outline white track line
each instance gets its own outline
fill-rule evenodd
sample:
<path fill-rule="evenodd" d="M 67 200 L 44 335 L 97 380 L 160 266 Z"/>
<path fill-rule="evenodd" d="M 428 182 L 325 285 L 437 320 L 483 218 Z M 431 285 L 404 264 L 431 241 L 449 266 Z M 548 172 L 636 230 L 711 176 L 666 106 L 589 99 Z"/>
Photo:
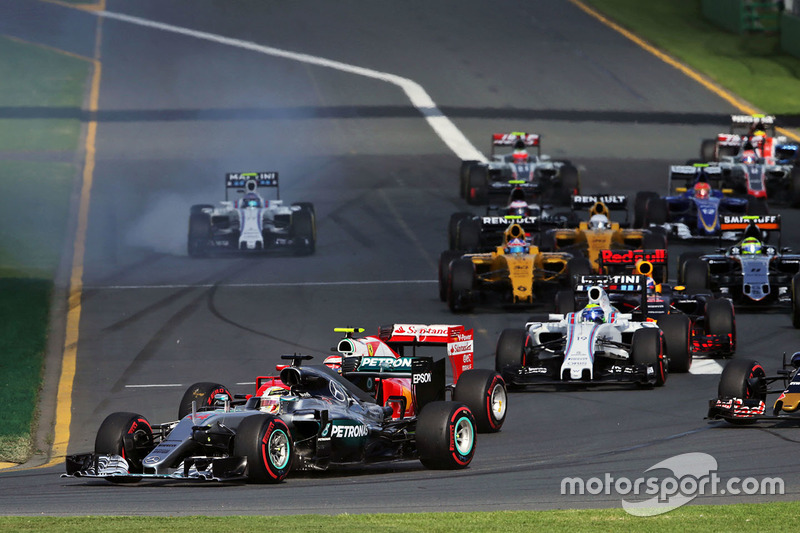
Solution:
<path fill-rule="evenodd" d="M 99 16 L 167 32 L 176 33 L 190 37 L 248 50 L 267 55 L 337 70 L 390 83 L 402 89 L 414 107 L 418 109 L 433 130 L 452 151 L 462 160 L 475 160 L 486 161 L 485 156 L 473 146 L 465 136 L 440 110 L 421 85 L 412 80 L 391 74 L 306 54 L 298 53 L 261 45 L 255 43 L 190 29 L 114 12 L 99 11 L 93 12 Z"/>
<path fill-rule="evenodd" d="M 721 373 L 723 368 L 716 360 L 710 359 L 694 359 L 689 371 L 691 374 L 702 375 L 716 375 Z"/>
<path fill-rule="evenodd" d="M 153 289 L 175 289 L 224 287 L 225 288 L 253 288 L 276 287 L 297 287 L 320 286 L 347 286 L 370 285 L 392 285 L 415 284 L 429 284 L 438 283 L 438 280 L 384 280 L 382 281 L 350 281 L 328 282 L 288 282 L 266 283 L 234 283 L 226 284 L 222 283 L 212 284 L 171 284 L 149 285 L 112 285 L 108 286 L 96 285 L 97 286 L 87 285 L 83 287 L 84 291 L 89 290 L 130 290 Z"/>

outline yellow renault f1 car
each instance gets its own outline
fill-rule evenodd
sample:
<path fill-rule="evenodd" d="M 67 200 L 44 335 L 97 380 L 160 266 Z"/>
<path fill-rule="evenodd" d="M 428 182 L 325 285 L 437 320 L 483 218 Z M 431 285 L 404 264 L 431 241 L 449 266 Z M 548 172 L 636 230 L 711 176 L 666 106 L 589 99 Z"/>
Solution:
<path fill-rule="evenodd" d="M 641 255 L 649 258 L 654 255 L 654 250 L 666 250 L 667 244 L 665 235 L 644 229 L 626 229 L 618 222 L 610 221 L 610 210 L 626 210 L 627 197 L 607 195 L 605 196 L 574 196 L 572 202 L 573 210 L 589 207 L 589 220 L 579 222 L 576 228 L 550 230 L 543 236 L 541 248 L 561 252 L 565 252 L 588 258 L 594 273 L 605 274 L 617 274 L 611 263 L 602 261 L 602 252 L 608 250 L 617 251 L 640 251 Z M 662 281 L 666 281 L 666 269 L 656 269 L 656 278 L 663 277 Z"/>
<path fill-rule="evenodd" d="M 491 293 L 499 294 L 504 302 L 511 304 L 533 304 L 540 300 L 551 302 L 552 298 L 541 296 L 549 290 L 570 284 L 570 275 L 582 275 L 590 273 L 591 267 L 586 259 L 580 258 L 576 261 L 571 254 L 555 252 L 545 253 L 531 243 L 531 238 L 519 224 L 513 223 L 504 231 L 502 244 L 493 252 L 481 253 L 466 253 L 448 250 L 441 254 L 439 268 L 439 288 L 441 301 L 446 301 L 453 312 L 469 311 Z"/>

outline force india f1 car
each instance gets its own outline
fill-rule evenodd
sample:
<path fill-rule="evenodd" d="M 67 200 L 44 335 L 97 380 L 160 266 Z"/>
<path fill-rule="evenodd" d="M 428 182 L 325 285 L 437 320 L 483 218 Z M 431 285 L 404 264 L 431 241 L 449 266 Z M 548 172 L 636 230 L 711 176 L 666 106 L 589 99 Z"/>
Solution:
<path fill-rule="evenodd" d="M 439 293 L 441 301 L 446 301 L 453 312 L 470 311 L 483 297 L 491 294 L 500 295 L 503 301 L 512 305 L 519 304 L 531 305 L 537 302 L 547 291 L 569 283 L 571 275 L 589 273 L 591 269 L 582 257 L 577 264 L 571 254 L 540 252 L 538 248 L 530 243 L 530 238 L 519 224 L 511 224 L 504 232 L 503 243 L 492 252 L 464 254 L 460 251 L 446 250 L 441 254 L 439 264 Z"/>
<path fill-rule="evenodd" d="M 193 257 L 203 256 L 215 251 L 235 251 L 258 252 L 282 249 L 291 251 L 298 255 L 306 255 L 314 252 L 316 243 L 315 211 L 313 205 L 307 202 L 284 205 L 280 198 L 278 172 L 262 172 L 258 173 L 230 173 L 225 176 L 225 200 L 217 206 L 201 204 L 192 206 L 190 215 L 188 237 L 188 254 Z M 269 188 L 277 190 L 277 199 L 267 201 L 256 191 Z M 234 189 L 243 196 L 235 200 L 228 200 L 229 189 Z"/>
<path fill-rule="evenodd" d="M 766 214 L 766 205 L 755 199 L 736 198 L 727 196 L 732 193 L 732 189 L 720 189 L 722 173 L 719 167 L 702 164 L 690 165 L 676 165 L 670 167 L 669 178 L 670 185 L 679 179 L 685 184 L 675 188 L 676 195 L 660 198 L 656 192 L 642 191 L 637 194 L 635 202 L 635 226 L 649 228 L 661 228 L 671 237 L 682 240 L 719 239 L 733 240 L 737 235 L 733 232 L 723 232 L 720 227 L 720 217 L 724 215 Z"/>
<path fill-rule="evenodd" d="M 730 299 L 738 306 L 748 307 L 783 306 L 791 305 L 793 325 L 800 329 L 800 254 L 791 253 L 791 249 L 770 244 L 762 239 L 762 231 L 780 231 L 780 215 L 768 215 L 761 217 L 723 217 L 722 227 L 733 230 L 744 230 L 742 240 L 735 244 L 716 253 L 704 254 L 698 258 L 682 256 L 679 262 L 679 282 L 687 286 L 708 289 Z"/>
<path fill-rule="evenodd" d="M 755 360 L 733 360 L 726 365 L 720 377 L 717 398 L 709 401 L 708 419 L 715 420 L 723 419 L 733 424 L 741 425 L 750 424 L 763 420 L 800 422 L 800 351 L 791 355 L 790 364 L 786 362 L 784 353 L 783 368 L 774 376 L 767 376 L 762 365 Z M 773 404 L 771 412 L 767 411 L 767 394 L 779 394 Z M 770 390 L 770 385 L 782 381 L 782 387 Z"/>
<path fill-rule="evenodd" d="M 584 257 L 589 261 L 591 270 L 596 273 L 616 274 L 611 261 L 607 261 L 605 266 L 601 266 L 601 257 L 613 252 L 618 253 L 633 250 L 655 257 L 656 250 L 665 250 L 667 245 L 666 239 L 663 234 L 645 229 L 623 229 L 621 223 L 610 220 L 610 210 L 626 210 L 627 200 L 625 196 L 605 195 L 607 196 L 576 196 L 572 198 L 572 209 L 589 208 L 589 222 L 580 222 L 576 228 L 549 230 L 542 239 L 542 249 L 558 251 Z M 666 263 L 657 263 L 658 273 L 663 275 L 666 281 Z"/>
<path fill-rule="evenodd" d="M 311 356 L 283 356 L 292 360 L 291 366 L 283 367 L 278 378 L 268 378 L 273 385 L 263 395 L 247 396 L 234 406 L 226 388 L 214 383 L 199 383 L 187 389 L 178 412 L 183 415 L 187 402 L 191 405 L 190 412 L 175 422 L 153 425 L 137 413 L 113 413 L 106 418 L 98 430 L 94 453 L 73 455 L 66 459 L 66 476 L 104 478 L 114 482 L 128 482 L 149 479 L 280 482 L 293 470 L 323 470 L 335 466 L 397 460 L 418 459 L 429 468 L 457 469 L 468 466 L 474 454 L 476 438 L 476 422 L 469 408 L 463 403 L 436 399 L 444 396 L 444 376 L 429 357 L 413 358 L 410 370 L 410 403 L 416 415 L 393 416 L 392 401 L 405 408 L 405 397 L 389 397 L 389 405 L 379 405 L 373 397 L 327 366 L 301 366 L 301 362 Z M 208 406 L 207 410 L 197 411 L 197 404 Z"/>
<path fill-rule="evenodd" d="M 738 194 L 743 194 L 749 197 L 779 203 L 787 203 L 793 207 L 800 207 L 800 145 L 788 141 L 786 136 L 776 136 L 775 117 L 770 115 L 732 115 L 730 133 L 719 133 L 717 138 L 703 141 L 701 148 L 701 157 L 704 161 L 713 162 L 722 170 L 725 186 L 731 188 Z"/>
<path fill-rule="evenodd" d="M 510 385 L 581 385 L 619 383 L 660 386 L 665 383 L 668 371 L 667 351 L 672 344 L 688 346 L 688 338 L 665 339 L 665 334 L 656 323 L 646 319 L 646 276 L 634 275 L 617 276 L 583 276 L 577 288 L 587 293 L 588 303 L 583 309 L 565 314 L 551 314 L 549 322 L 528 322 L 524 329 L 505 329 L 498 340 L 496 352 L 496 368 Z M 608 293 L 618 291 L 638 293 L 642 303 L 639 316 L 619 312 L 611 303 Z"/>
<path fill-rule="evenodd" d="M 540 135 L 521 132 L 497 133 L 492 135 L 492 146 L 490 162 L 468 161 L 462 162 L 460 173 L 460 194 L 469 204 L 480 205 L 488 203 L 493 196 L 506 197 L 514 187 L 520 187 L 528 196 L 543 197 L 549 203 L 568 206 L 570 197 L 580 192 L 580 176 L 577 168 L 567 161 L 553 160 L 548 156 L 541 154 Z M 513 147 L 513 153 L 496 154 L 497 147 Z M 537 154 L 528 154 L 528 148 L 536 148 Z"/>

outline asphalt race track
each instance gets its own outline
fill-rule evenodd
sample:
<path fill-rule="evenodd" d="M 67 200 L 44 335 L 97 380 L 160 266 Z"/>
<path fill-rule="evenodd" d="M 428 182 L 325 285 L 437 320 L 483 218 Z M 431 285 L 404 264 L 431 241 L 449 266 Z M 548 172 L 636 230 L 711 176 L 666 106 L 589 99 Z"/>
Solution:
<path fill-rule="evenodd" d="M 493 368 L 495 343 L 502 329 L 522 325 L 532 310 L 485 309 L 456 317 L 437 299 L 436 263 L 447 243 L 446 226 L 451 213 L 466 208 L 456 192 L 459 160 L 397 86 L 381 80 L 111 18 L 103 18 L 97 159 L 91 200 L 69 452 L 91 451 L 99 422 L 112 411 L 137 411 L 155 423 L 174 419 L 183 389 L 197 381 L 218 381 L 238 392 L 250 392 L 256 376 L 271 373 L 281 354 L 303 352 L 321 359 L 337 341 L 334 326 L 363 326 L 370 332 L 389 322 L 462 323 L 476 329 L 476 366 Z M 108 11 L 392 74 L 417 82 L 475 147 L 488 153 L 491 132 L 524 131 L 543 133 L 543 153 L 572 159 L 583 171 L 583 193 L 633 194 L 643 188 L 664 192 L 668 166 L 697 156 L 701 140 L 724 129 L 733 107 L 565 1 L 535 2 L 453 0 L 392 2 L 318 1 L 220 3 L 207 0 L 108 0 Z M 0 473 L 0 515 L 146 514 L 185 515 L 394 512 L 620 507 L 620 494 L 561 495 L 563 477 L 644 477 L 648 468 L 679 453 L 702 452 L 715 456 L 720 478 L 781 476 L 785 482 L 785 496 L 700 495 L 693 502 L 722 504 L 798 498 L 796 457 L 800 432 L 790 427 L 733 428 L 703 420 L 708 400 L 716 394 L 719 366 L 711 362 L 704 373 L 670 376 L 665 388 L 512 393 L 506 425 L 499 434 L 481 435 L 471 468 L 456 472 L 428 471 L 415 462 L 317 475 L 292 475 L 280 487 L 152 482 L 119 486 L 100 481 L 59 478 L 62 466 Z M 185 250 L 189 205 L 222 200 L 224 172 L 279 170 L 283 199 L 316 204 L 319 243 L 313 256 L 189 258 Z M 8 0 L 0 4 L 0 32 L 91 56 L 98 16 L 53 4 Z M 756 357 L 770 372 L 779 366 L 782 353 L 800 349 L 787 313 L 739 314 L 737 358 Z M 800 214 L 774 208 L 784 216 L 783 244 L 800 246 Z"/>

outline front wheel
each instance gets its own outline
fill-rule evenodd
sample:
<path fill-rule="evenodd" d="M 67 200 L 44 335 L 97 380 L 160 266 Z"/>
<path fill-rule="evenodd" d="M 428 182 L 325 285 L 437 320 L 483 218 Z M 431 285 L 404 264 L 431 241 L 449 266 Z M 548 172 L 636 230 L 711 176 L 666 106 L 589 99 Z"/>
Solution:
<path fill-rule="evenodd" d="M 669 372 L 685 373 L 690 370 L 692 362 L 692 353 L 690 344 L 691 326 L 690 320 L 688 316 L 680 314 L 668 314 L 658 319 L 657 324 L 662 331 L 666 348 L 666 352 L 669 362 Z"/>
<path fill-rule="evenodd" d="M 632 362 L 636 365 L 645 365 L 653 367 L 655 372 L 655 386 L 663 386 L 667 378 L 668 370 L 664 357 L 663 342 L 663 336 L 660 329 L 656 328 L 642 328 L 635 331 L 632 339 L 631 358 Z"/>
<path fill-rule="evenodd" d="M 507 409 L 507 390 L 504 380 L 498 373 L 485 369 L 471 369 L 462 373 L 457 382 L 453 395 L 453 401 L 463 403 L 469 408 L 475 419 L 477 431 L 482 433 L 499 432 L 504 422 Z"/>
<path fill-rule="evenodd" d="M 443 302 L 447 301 L 448 288 L 450 283 L 450 263 L 454 260 L 459 258 L 463 255 L 460 251 L 452 250 L 446 250 L 441 253 L 438 268 L 438 282 L 440 300 Z"/>
<path fill-rule="evenodd" d="M 448 304 L 452 312 L 467 312 L 471 311 L 473 306 L 472 297 L 472 290 L 474 286 L 475 277 L 474 266 L 472 262 L 469 258 L 457 258 L 450 262 L 449 281 L 447 296 Z"/>
<path fill-rule="evenodd" d="M 527 332 L 523 329 L 508 328 L 503 330 L 498 340 L 496 349 L 495 360 L 495 367 L 497 372 L 502 372 L 505 367 L 510 366 L 525 366 L 524 348 L 527 336 Z"/>
<path fill-rule="evenodd" d="M 202 257 L 207 253 L 212 233 L 210 216 L 202 212 L 191 212 L 190 217 L 188 230 L 187 247 L 189 257 Z"/>
<path fill-rule="evenodd" d="M 791 318 L 794 329 L 800 329 L 800 274 L 795 274 L 792 280 L 791 288 L 792 292 L 792 303 Z"/>
<path fill-rule="evenodd" d="M 234 442 L 234 457 L 247 457 L 247 475 L 248 481 L 258 483 L 279 483 L 286 477 L 291 469 L 293 452 L 293 443 L 289 428 L 282 419 L 267 415 L 262 416 L 254 415 L 243 420 L 237 429 Z"/>
<path fill-rule="evenodd" d="M 723 399 L 730 398 L 766 400 L 766 374 L 762 366 L 756 360 L 734 359 L 729 362 L 723 370 L 718 387 L 718 398 Z"/>
<path fill-rule="evenodd" d="M 143 473 L 142 461 L 155 446 L 150 423 L 142 415 L 128 412 L 117 412 L 109 415 L 105 418 L 97 432 L 94 450 L 96 454 L 105 455 L 117 455 L 123 457 L 128 464 L 128 474 L 139 474 Z M 134 482 L 140 481 L 140 477 L 108 477 L 111 482 L 119 483 Z"/>
<path fill-rule="evenodd" d="M 458 469 L 467 467 L 473 458 L 476 442 L 475 419 L 467 406 L 456 402 L 436 401 L 426 405 L 418 417 L 416 431 L 416 444 L 419 458 L 423 465 L 432 469 Z"/>
<path fill-rule="evenodd" d="M 296 255 L 310 255 L 314 253 L 316 246 L 316 236 L 315 213 L 313 209 L 305 206 L 299 210 L 292 213 L 290 233 L 293 240 Z"/>

